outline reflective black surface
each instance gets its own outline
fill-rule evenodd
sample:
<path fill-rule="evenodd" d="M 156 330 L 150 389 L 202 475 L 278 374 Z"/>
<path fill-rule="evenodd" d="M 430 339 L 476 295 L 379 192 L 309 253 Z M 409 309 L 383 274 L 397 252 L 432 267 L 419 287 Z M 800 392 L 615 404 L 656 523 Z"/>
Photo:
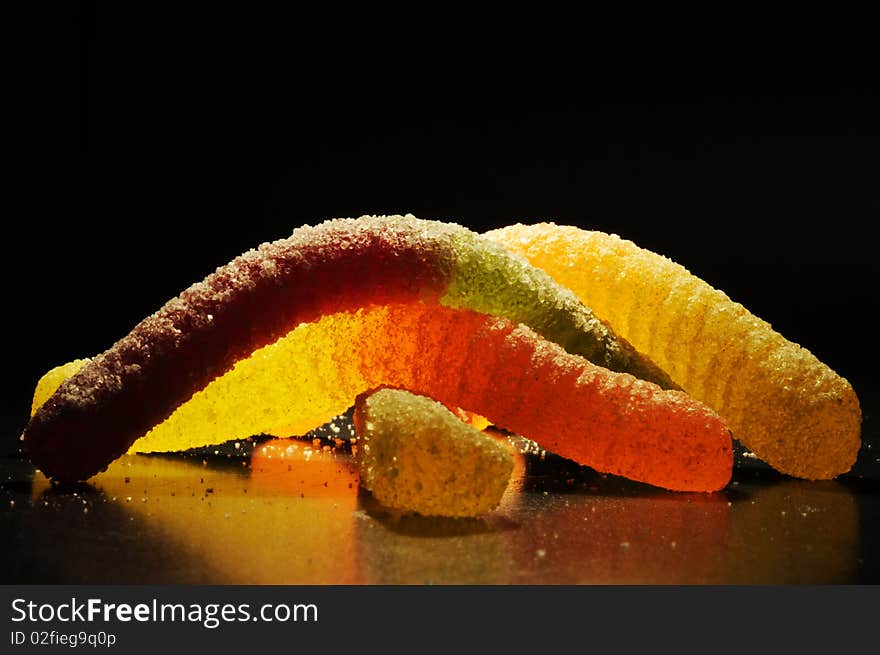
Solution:
<path fill-rule="evenodd" d="M 734 479 L 724 491 L 712 494 L 677 494 L 597 473 L 551 455 L 518 454 L 513 478 L 499 509 L 480 519 L 460 520 L 391 515 L 359 489 L 351 448 L 318 440 L 251 441 L 190 454 L 126 456 L 85 485 L 54 487 L 20 455 L 2 459 L 2 582 L 11 583 L 483 584 L 699 584 L 878 583 L 877 530 L 880 523 L 880 483 L 863 474 L 815 483 L 787 478 L 746 457 L 739 457 Z"/>

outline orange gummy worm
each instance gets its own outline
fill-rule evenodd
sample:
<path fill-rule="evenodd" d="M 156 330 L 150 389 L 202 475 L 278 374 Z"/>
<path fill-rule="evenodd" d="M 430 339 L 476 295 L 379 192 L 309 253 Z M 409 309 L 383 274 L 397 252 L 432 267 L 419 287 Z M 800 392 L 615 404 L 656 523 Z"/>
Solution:
<path fill-rule="evenodd" d="M 551 451 L 599 470 L 670 489 L 686 491 L 714 491 L 726 485 L 732 472 L 732 451 L 729 431 L 713 411 L 680 391 L 664 390 L 650 382 L 599 367 L 539 337 L 527 327 L 469 311 L 428 310 L 423 306 L 399 306 L 390 308 L 385 319 L 392 330 L 377 330 L 368 325 L 371 345 L 359 344 L 355 351 L 361 371 L 372 388 L 385 385 L 404 389 L 436 399 L 449 407 L 460 407 L 480 414 L 498 426 L 526 436 Z"/>

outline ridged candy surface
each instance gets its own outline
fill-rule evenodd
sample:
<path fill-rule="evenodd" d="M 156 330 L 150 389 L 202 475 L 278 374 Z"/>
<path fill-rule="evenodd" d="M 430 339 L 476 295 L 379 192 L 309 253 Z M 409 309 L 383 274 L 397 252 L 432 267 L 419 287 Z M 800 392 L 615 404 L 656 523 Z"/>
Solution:
<path fill-rule="evenodd" d="M 808 479 L 828 479 L 850 470 L 860 447 L 861 413 L 858 399 L 850 384 L 800 345 L 789 341 L 738 303 L 667 258 L 641 248 L 614 235 L 545 223 L 533 225 L 516 225 L 489 232 L 486 236 L 523 256 L 571 290 L 605 322 L 664 369 L 681 388 L 717 411 L 742 443 L 777 470 Z"/>

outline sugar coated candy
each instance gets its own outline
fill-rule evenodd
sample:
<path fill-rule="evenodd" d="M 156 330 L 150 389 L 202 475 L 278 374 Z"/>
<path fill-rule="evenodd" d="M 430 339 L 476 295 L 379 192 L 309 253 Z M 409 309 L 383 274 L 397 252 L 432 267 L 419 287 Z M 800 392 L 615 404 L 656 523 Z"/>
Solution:
<path fill-rule="evenodd" d="M 36 412 L 65 380 L 77 372 L 91 360 L 86 359 L 77 359 L 62 365 L 52 368 L 41 377 L 36 386 L 33 396 L 31 410 L 31 416 Z"/>
<path fill-rule="evenodd" d="M 33 415 L 24 433 L 25 446 L 36 465 L 58 480 L 79 480 L 95 474 L 206 387 L 260 350 L 258 367 L 269 367 L 280 376 L 273 383 L 277 398 L 286 396 L 285 378 L 298 376 L 315 362 L 336 365 L 315 350 L 332 347 L 334 320 L 313 329 L 323 335 L 317 342 L 295 336 L 299 325 L 307 332 L 324 317 L 339 316 L 344 325 L 359 308 L 397 303 L 472 310 L 522 323 L 569 351 L 616 371 L 626 371 L 668 387 L 674 386 L 664 372 L 613 333 L 564 288 L 520 258 L 460 226 L 399 216 L 336 220 L 295 230 L 291 237 L 250 250 L 175 297 L 111 347 L 64 381 Z M 198 438 L 168 431 L 149 448 L 170 450 L 211 443 L 233 436 L 225 434 L 227 412 L 219 402 L 204 407 L 208 418 Z M 327 391 L 320 375 L 312 375 L 316 385 L 299 391 L 304 396 L 287 402 L 306 407 L 306 413 L 289 412 L 298 431 L 314 427 L 325 420 L 331 404 L 323 401 Z M 289 336 L 293 339 L 277 349 L 261 350 Z M 247 393 L 238 403 L 253 403 L 257 395 Z M 396 341 L 386 346 L 392 354 L 399 349 Z M 364 338 L 382 341 L 374 333 Z M 235 387 L 222 392 L 240 394 Z M 274 359 L 281 352 L 285 362 Z"/>
<path fill-rule="evenodd" d="M 487 237 L 522 255 L 572 290 L 620 335 L 662 367 L 683 390 L 716 410 L 743 444 L 780 472 L 807 479 L 828 479 L 851 469 L 860 447 L 861 410 L 852 386 L 802 346 L 789 341 L 746 309 L 672 261 L 613 235 L 547 223 L 511 226 L 487 233 Z"/>
<path fill-rule="evenodd" d="M 513 452 L 503 442 L 464 423 L 448 409 L 434 400 L 395 389 L 383 389 L 358 397 L 354 418 L 359 441 L 359 468 L 361 484 L 382 504 L 392 509 L 432 516 L 468 517 L 483 514 L 498 506 L 513 469 Z"/>
<path fill-rule="evenodd" d="M 676 491 L 714 491 L 728 483 L 732 468 L 732 448 L 728 430 L 713 411 L 680 391 L 661 389 L 658 385 L 598 366 L 540 337 L 531 329 L 499 317 L 422 303 L 398 303 L 325 316 L 298 329 L 312 331 L 311 347 L 299 352 L 298 373 L 259 364 L 263 351 L 259 351 L 176 410 L 184 415 L 170 418 L 172 441 L 184 437 L 189 427 L 213 442 L 255 434 L 308 416 L 317 421 L 316 406 L 326 413 L 335 401 L 347 406 L 359 394 L 384 386 L 403 389 L 482 416 L 494 424 L 534 440 L 547 449 L 594 468 Z M 283 363 L 288 359 L 269 356 L 267 362 Z M 265 348 L 286 347 L 284 339 Z M 242 382 L 247 394 L 240 395 L 237 380 Z"/>

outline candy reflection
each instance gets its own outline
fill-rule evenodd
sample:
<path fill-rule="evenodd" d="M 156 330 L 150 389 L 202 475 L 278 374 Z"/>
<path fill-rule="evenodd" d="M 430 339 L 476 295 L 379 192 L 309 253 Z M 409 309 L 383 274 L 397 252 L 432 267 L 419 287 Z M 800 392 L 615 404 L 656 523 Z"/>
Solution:
<path fill-rule="evenodd" d="M 720 582 L 729 580 L 745 584 L 780 584 L 799 583 L 826 584 L 848 582 L 855 575 L 859 544 L 859 515 L 855 497 L 843 484 L 833 481 L 808 481 L 780 479 L 738 485 L 744 490 L 732 492 L 731 530 L 726 542 L 725 558 L 711 580 Z"/>
<path fill-rule="evenodd" d="M 513 482 L 523 491 L 511 497 L 507 507 L 510 517 L 519 524 L 519 529 L 505 534 L 517 564 L 518 583 L 583 584 L 637 584 L 698 583 L 707 579 L 716 563 L 715 556 L 723 547 L 729 528 L 729 507 L 723 494 L 686 494 L 666 492 L 612 477 L 606 477 L 551 456 L 544 462 L 530 455 L 522 480 Z"/>
<path fill-rule="evenodd" d="M 241 458 L 226 461 L 176 456 L 127 456 L 112 464 L 106 471 L 92 479 L 93 486 L 140 521 L 161 531 L 164 548 L 180 551 L 211 580 L 237 584 L 347 584 L 361 581 L 354 564 L 354 514 L 357 509 L 357 476 L 347 456 L 314 448 L 303 442 L 279 439 L 256 446 L 249 464 Z M 48 484 L 36 482 L 35 491 Z"/>
<path fill-rule="evenodd" d="M 506 511 L 521 528 L 506 533 L 520 573 L 517 583 L 609 584 L 744 584 L 835 583 L 847 582 L 854 576 L 859 536 L 858 508 L 847 487 L 835 482 L 808 482 L 782 478 L 744 478 L 721 494 L 673 494 L 575 468 L 542 477 L 533 465 L 521 483 L 523 492 L 511 497 Z"/>
<path fill-rule="evenodd" d="M 740 471 L 736 483 L 720 494 L 676 494 L 599 474 L 539 451 L 516 455 L 514 474 L 498 509 L 478 519 L 458 520 L 392 515 L 359 490 L 351 453 L 313 446 L 311 442 L 282 440 L 259 444 L 251 456 L 201 459 L 178 455 L 125 457 L 87 485 L 51 488 L 42 476 L 35 476 L 30 503 L 16 502 L 23 534 L 33 534 L 33 558 L 46 562 L 46 581 L 123 583 L 396 584 L 615 584 L 846 583 L 856 579 L 859 553 L 859 516 L 855 499 L 845 485 L 834 482 L 806 482 Z"/>
<path fill-rule="evenodd" d="M 518 527 L 502 515 L 490 514 L 482 518 L 463 518 L 425 517 L 417 515 L 392 516 L 367 498 L 364 502 L 365 509 L 357 528 L 359 566 L 364 570 L 365 582 L 371 584 L 506 584 L 517 574 L 504 534 Z"/>

